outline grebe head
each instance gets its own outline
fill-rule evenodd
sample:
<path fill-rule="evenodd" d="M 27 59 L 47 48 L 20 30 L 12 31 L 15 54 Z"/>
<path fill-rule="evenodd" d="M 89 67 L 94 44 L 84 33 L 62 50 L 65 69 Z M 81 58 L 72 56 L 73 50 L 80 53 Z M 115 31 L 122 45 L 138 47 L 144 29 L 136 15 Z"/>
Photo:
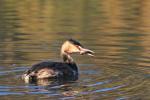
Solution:
<path fill-rule="evenodd" d="M 77 41 L 72 39 L 68 39 L 70 40 L 65 41 L 62 46 L 61 49 L 61 55 L 63 58 L 64 62 L 69 62 L 67 63 L 73 62 L 73 60 L 71 56 L 69 55 L 73 53 L 78 53 L 82 55 L 86 54 L 90 56 L 95 56 L 93 54 L 95 53 L 91 50 L 85 48 Z"/>

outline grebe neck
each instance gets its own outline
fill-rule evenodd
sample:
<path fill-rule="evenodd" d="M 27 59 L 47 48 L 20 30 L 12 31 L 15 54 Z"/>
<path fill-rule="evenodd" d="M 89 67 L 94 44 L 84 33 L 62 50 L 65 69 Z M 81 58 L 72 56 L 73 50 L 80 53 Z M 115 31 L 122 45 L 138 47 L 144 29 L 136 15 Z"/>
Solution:
<path fill-rule="evenodd" d="M 62 57 L 64 62 L 67 63 L 73 63 L 74 62 L 72 56 L 71 58 L 69 51 L 68 53 L 70 43 L 67 41 L 65 42 L 64 42 L 61 48 L 61 57 Z"/>
<path fill-rule="evenodd" d="M 67 63 L 74 63 L 74 61 L 72 57 L 67 53 L 63 52 L 62 54 L 61 52 L 61 55 L 63 59 L 64 62 Z"/>

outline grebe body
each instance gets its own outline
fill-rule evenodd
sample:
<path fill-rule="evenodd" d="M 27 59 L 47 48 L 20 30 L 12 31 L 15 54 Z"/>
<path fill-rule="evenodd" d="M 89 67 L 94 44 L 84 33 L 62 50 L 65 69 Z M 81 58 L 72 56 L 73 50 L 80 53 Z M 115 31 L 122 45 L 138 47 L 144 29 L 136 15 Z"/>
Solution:
<path fill-rule="evenodd" d="M 62 46 L 61 49 L 61 55 L 63 59 L 63 62 L 58 62 L 46 61 L 35 64 L 25 72 L 22 76 L 23 80 L 27 83 L 35 82 L 40 79 L 55 79 L 62 80 L 60 79 L 67 80 L 71 80 L 73 81 L 78 79 L 78 68 L 76 64 L 73 60 L 73 58 L 69 55 L 73 53 L 78 53 L 82 55 L 85 54 L 92 56 L 94 52 L 88 49 L 83 48 L 83 46 L 77 41 L 72 39 L 68 39 L 70 40 L 65 41 Z"/>

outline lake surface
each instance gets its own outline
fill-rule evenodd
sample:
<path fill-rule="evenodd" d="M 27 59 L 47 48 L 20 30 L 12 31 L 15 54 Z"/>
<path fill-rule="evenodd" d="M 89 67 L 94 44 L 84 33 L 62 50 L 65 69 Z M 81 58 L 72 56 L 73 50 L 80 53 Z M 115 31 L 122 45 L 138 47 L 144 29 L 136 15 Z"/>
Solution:
<path fill-rule="evenodd" d="M 150 100 L 150 0 L 72 0 L 19 0 L 1 0 L 0 3 L 0 99 L 3 100 L 76 100 Z M 81 42 L 81 44 L 95 52 L 95 57 L 76 55 L 72 55 L 80 70 L 80 75 L 78 80 L 74 82 L 70 82 L 62 84 L 56 83 L 55 84 L 43 82 L 39 84 L 25 84 L 21 77 L 22 73 L 26 70 L 33 64 L 44 60 L 61 61 L 59 54 L 61 45 L 67 38 L 73 38 Z"/>

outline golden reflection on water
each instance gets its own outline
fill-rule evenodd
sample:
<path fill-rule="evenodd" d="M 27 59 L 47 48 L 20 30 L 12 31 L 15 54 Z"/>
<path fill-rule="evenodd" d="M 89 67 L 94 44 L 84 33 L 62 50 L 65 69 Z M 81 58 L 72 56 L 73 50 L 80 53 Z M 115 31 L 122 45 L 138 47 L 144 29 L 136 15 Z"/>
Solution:
<path fill-rule="evenodd" d="M 55 60 L 59 59 L 59 49 L 63 41 L 71 37 L 79 40 L 82 44 L 96 52 L 96 56 L 93 58 L 89 58 L 85 56 L 74 56 L 75 59 L 79 64 L 81 72 L 80 79 L 79 78 L 80 85 L 91 84 L 95 84 L 100 81 L 110 80 L 110 83 L 93 86 L 87 88 L 73 87 L 72 91 L 76 91 L 86 92 L 86 93 L 95 91 L 99 89 L 104 89 L 110 87 L 123 86 L 117 90 L 120 92 L 112 91 L 114 90 L 92 94 L 84 96 L 79 96 L 78 99 L 85 98 L 93 98 L 101 94 L 102 98 L 106 99 L 115 98 L 122 96 L 128 96 L 130 97 L 135 96 L 144 97 L 146 100 L 148 96 L 143 93 L 143 91 L 147 91 L 147 87 L 149 82 L 148 78 L 150 73 L 149 68 L 150 64 L 149 60 L 150 56 L 150 10 L 150 1 L 148 0 L 139 1 L 139 0 L 97 0 L 64 0 L 60 1 L 56 0 L 31 0 L 33 1 L 27 0 L 22 1 L 14 0 L 13 1 L 7 0 L 2 0 L 0 3 L 0 61 L 1 65 L 0 66 L 5 65 L 7 69 L 4 68 L 4 70 L 12 70 L 13 66 L 10 65 L 16 64 L 18 66 L 29 66 L 33 63 L 46 59 L 51 59 Z M 15 85 L 23 84 L 21 80 L 19 80 L 11 76 L 16 76 L 22 72 L 12 72 L 5 76 L 1 75 L 1 80 L 0 84 Z M 90 74 L 87 70 L 101 71 L 101 74 Z M 67 92 L 63 90 L 62 94 Z M 33 95 L 30 99 L 34 99 Z M 38 98 L 40 96 L 34 95 Z M 88 63 L 91 67 L 88 67 Z M 88 73 L 84 73 L 85 70 Z M 12 81 L 9 81 L 9 77 Z M 27 95 L 25 98 L 29 98 Z M 149 94 L 148 92 L 145 94 Z"/>

